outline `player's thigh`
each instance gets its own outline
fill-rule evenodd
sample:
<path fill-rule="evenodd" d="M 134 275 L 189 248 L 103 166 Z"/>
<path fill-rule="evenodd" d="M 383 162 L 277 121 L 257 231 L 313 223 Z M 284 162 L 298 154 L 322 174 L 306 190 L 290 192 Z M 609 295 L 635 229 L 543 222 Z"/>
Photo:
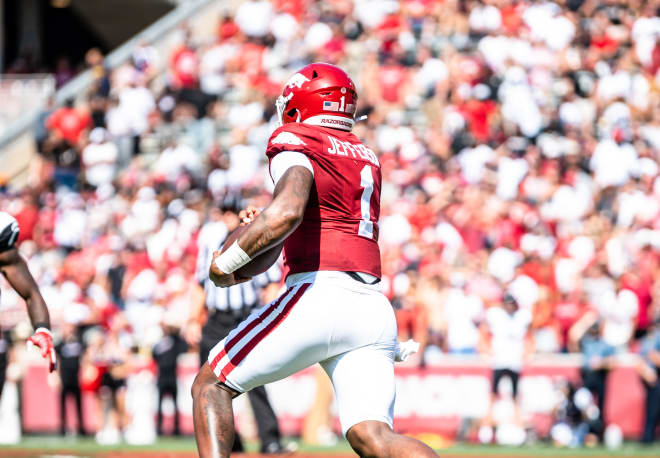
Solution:
<path fill-rule="evenodd" d="M 356 289 L 344 288 L 335 288 L 332 296 L 336 298 L 333 308 L 336 312 L 336 316 L 330 346 L 330 356 L 341 354 L 354 349 L 376 344 L 381 346 L 394 348 L 397 336 L 397 327 L 394 312 L 390 303 L 382 293 L 370 290 L 360 291 L 359 285 Z"/>
<path fill-rule="evenodd" d="M 256 310 L 224 339 L 211 350 L 208 359 L 209 364 L 219 381 L 240 392 L 248 391 L 253 388 L 283 378 L 323 359 L 327 356 L 327 342 L 330 328 L 324 320 L 319 318 L 318 310 L 319 294 L 318 288 L 309 284 L 299 284 L 289 289 L 275 301 Z"/>
<path fill-rule="evenodd" d="M 361 422 L 369 420 L 384 422 L 392 428 L 392 423 L 395 394 L 395 386 L 393 352 L 393 344 L 381 343 L 359 348 L 333 357 L 320 363 L 330 378 L 334 387 L 343 435 L 353 426 Z"/>

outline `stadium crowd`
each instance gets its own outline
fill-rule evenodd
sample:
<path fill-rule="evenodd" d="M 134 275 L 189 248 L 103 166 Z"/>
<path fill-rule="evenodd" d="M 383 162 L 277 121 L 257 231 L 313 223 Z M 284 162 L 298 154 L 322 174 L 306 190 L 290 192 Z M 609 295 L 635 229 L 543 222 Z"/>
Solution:
<path fill-rule="evenodd" d="M 443 353 L 491 353 L 495 369 L 517 371 L 530 354 L 591 350 L 581 343 L 585 334 L 593 335 L 609 355 L 624 351 L 653 351 L 653 345 L 640 345 L 660 312 L 660 71 L 660 21 L 657 2 L 637 0 L 479 1 L 389 0 L 277 0 L 242 2 L 236 11 L 219 19 L 215 36 L 200 37 L 182 28 L 179 47 L 168 57 L 146 43 L 136 47 L 130 62 L 108 72 L 101 54 L 92 49 L 86 59 L 96 78 L 89 93 L 61 107 L 48 107 L 36 129 L 40 159 L 34 166 L 29 187 L 0 192 L 0 208 L 14 214 L 21 226 L 20 245 L 49 305 L 56 330 L 65 325 L 94 329 L 107 337 L 90 337 L 87 348 L 107 348 L 93 353 L 94 358 L 110 357 L 96 365 L 121 369 L 131 354 L 146 354 L 172 326 L 186 334 L 188 305 L 199 292 L 195 278 L 196 238 L 212 207 L 231 211 L 249 204 L 263 206 L 272 191 L 264 149 L 276 121 L 274 101 L 288 77 L 307 62 L 324 61 L 343 66 L 359 86 L 358 116 L 368 115 L 353 131 L 377 152 L 383 173 L 380 231 L 384 289 L 396 306 L 401 338 L 413 337 L 424 345 L 416 364 L 431 363 Z M 1 324 L 9 329 L 22 317 L 17 297 L 3 287 Z M 641 371 L 650 387 L 658 381 L 653 371 Z"/>

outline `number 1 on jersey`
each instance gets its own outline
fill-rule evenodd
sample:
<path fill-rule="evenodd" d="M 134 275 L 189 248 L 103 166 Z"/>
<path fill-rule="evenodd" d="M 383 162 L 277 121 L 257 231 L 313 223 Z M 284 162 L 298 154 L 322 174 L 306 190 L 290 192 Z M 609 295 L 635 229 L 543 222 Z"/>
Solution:
<path fill-rule="evenodd" d="M 364 188 L 361 198 L 361 217 L 362 219 L 359 224 L 358 235 L 372 239 L 373 239 L 373 223 L 371 220 L 371 198 L 374 187 L 374 179 L 372 174 L 371 165 L 366 165 L 362 170 L 360 175 L 361 177 L 361 187 Z"/>

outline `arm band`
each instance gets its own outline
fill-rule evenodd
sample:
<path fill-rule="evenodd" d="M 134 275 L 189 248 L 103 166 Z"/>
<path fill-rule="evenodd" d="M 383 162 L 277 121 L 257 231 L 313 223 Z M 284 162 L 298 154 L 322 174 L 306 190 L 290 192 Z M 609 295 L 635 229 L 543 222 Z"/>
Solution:
<path fill-rule="evenodd" d="M 236 240 L 228 249 L 215 260 L 216 265 L 223 273 L 228 274 L 232 273 L 249 262 L 251 259 L 238 244 Z"/>
<path fill-rule="evenodd" d="M 43 327 L 39 327 L 34 331 L 34 335 L 41 333 L 45 334 L 51 337 L 52 339 L 52 334 L 50 330 L 47 328 Z"/>

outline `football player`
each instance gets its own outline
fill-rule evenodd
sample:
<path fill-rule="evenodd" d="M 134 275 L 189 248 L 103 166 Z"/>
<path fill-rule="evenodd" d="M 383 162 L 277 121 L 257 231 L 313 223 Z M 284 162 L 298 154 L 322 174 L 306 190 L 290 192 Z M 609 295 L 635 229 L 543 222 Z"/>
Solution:
<path fill-rule="evenodd" d="M 381 170 L 377 156 L 351 132 L 355 122 L 357 96 L 354 83 L 343 70 L 333 65 L 317 63 L 304 67 L 289 80 L 276 104 L 281 125 L 271 136 L 266 151 L 275 188 L 272 202 L 256 217 L 239 238 L 225 251 L 214 255 L 209 276 L 217 286 L 227 287 L 245 279 L 234 273 L 257 256 L 270 250 L 284 250 L 284 263 L 288 267 L 287 290 L 277 300 L 256 310 L 213 349 L 197 376 L 192 388 L 195 435 L 201 457 L 229 457 L 234 434 L 232 398 L 253 388 L 283 378 L 315 363 L 320 363 L 333 383 L 343 433 L 359 456 L 378 457 L 428 457 L 437 455 L 422 442 L 394 433 L 392 423 L 395 393 L 394 362 L 397 351 L 397 327 L 392 306 L 379 289 L 381 269 L 378 241 L 378 222 L 380 210 Z"/>
<path fill-rule="evenodd" d="M 25 261 L 18 252 L 16 245 L 19 233 L 18 223 L 14 217 L 5 212 L 0 212 L 0 271 L 15 290 L 26 302 L 29 317 L 35 332 L 28 340 L 28 344 L 39 347 L 42 356 L 48 360 L 50 373 L 56 368 L 56 355 L 50 329 L 50 320 L 48 310 L 36 282 L 32 276 Z M 1 366 L 5 368 L 7 355 L 5 351 L 1 356 L 3 360 Z M 4 370 L 3 368 L 2 378 L 4 382 Z"/>

